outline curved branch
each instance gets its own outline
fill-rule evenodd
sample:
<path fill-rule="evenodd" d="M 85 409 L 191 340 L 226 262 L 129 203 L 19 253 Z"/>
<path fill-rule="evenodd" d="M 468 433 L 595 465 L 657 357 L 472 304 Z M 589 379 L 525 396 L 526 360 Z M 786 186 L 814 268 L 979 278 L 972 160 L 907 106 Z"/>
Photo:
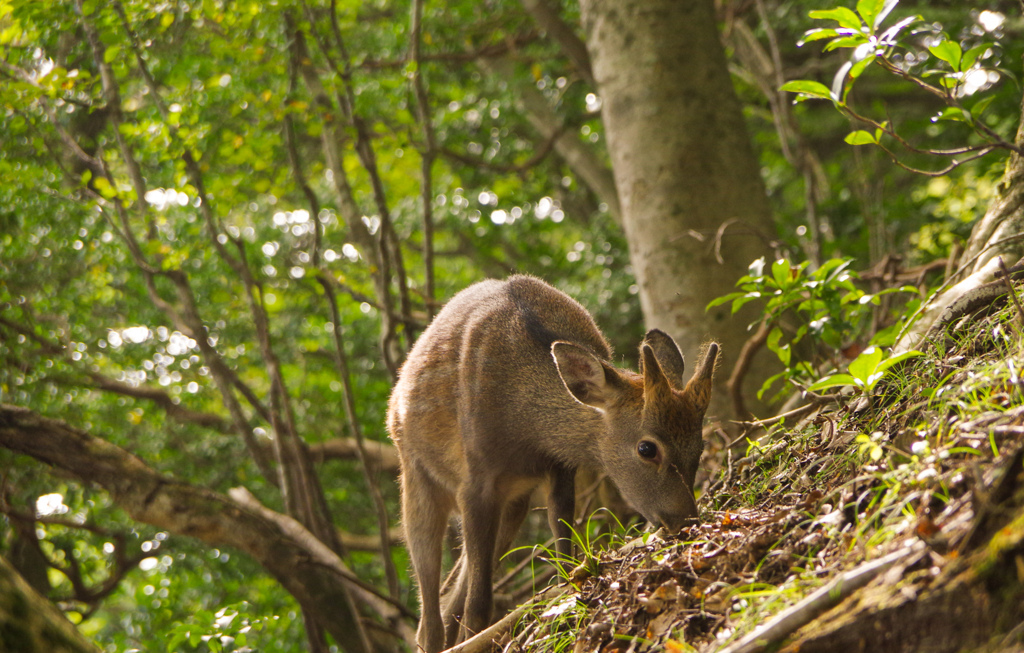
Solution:
<path fill-rule="evenodd" d="M 360 632 L 353 594 L 358 595 L 359 603 L 388 625 L 392 632 L 403 633 L 407 628 L 400 612 L 393 604 L 361 587 L 351 586 L 346 564 L 326 547 L 310 550 L 309 539 L 296 537 L 294 529 L 286 531 L 277 520 L 214 491 L 185 483 L 159 473 L 133 454 L 107 441 L 71 427 L 64 422 L 44 417 L 26 408 L 0 404 L 0 446 L 29 456 L 72 475 L 84 482 L 98 485 L 110 493 L 112 500 L 134 519 L 179 535 L 194 537 L 212 546 L 234 548 L 247 554 L 258 562 L 296 598 L 306 613 L 314 616 L 347 651 L 366 650 L 355 633 Z"/>
<path fill-rule="evenodd" d="M 32 589 L 4 557 L 0 557 L 0 634 L 0 643 L 15 646 L 24 653 L 99 653 L 99 647 L 87 640 L 56 607 Z"/>

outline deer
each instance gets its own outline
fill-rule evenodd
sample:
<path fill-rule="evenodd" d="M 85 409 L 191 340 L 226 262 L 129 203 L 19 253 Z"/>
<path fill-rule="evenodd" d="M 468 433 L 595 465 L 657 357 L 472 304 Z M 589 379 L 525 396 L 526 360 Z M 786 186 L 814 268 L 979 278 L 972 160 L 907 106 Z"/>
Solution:
<path fill-rule="evenodd" d="M 473 636 L 491 624 L 493 605 L 492 574 L 514 539 L 528 511 L 531 492 L 546 482 L 549 525 L 556 539 L 555 550 L 562 560 L 572 554 L 571 531 L 575 509 L 575 473 L 584 467 L 606 473 L 626 501 L 650 522 L 676 532 L 699 516 L 693 489 L 703 446 L 702 425 L 710 399 L 719 344 L 709 342 L 691 379 L 683 385 L 684 359 L 674 340 L 660 329 L 649 330 L 640 345 L 640 374 L 610 364 L 613 350 L 587 310 L 575 300 L 537 277 L 516 275 L 503 280 L 484 280 L 459 291 L 440 311 L 416 341 L 401 368 L 388 403 L 387 428 L 399 454 L 402 526 L 420 596 L 421 613 L 416 646 L 427 653 L 435 653 Z M 441 590 L 443 542 L 452 513 L 461 516 L 462 550 Z"/>

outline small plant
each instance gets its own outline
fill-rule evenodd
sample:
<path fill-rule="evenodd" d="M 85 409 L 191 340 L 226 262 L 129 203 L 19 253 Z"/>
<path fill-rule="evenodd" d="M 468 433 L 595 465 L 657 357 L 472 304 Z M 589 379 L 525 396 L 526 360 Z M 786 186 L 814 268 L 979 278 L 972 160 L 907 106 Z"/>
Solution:
<path fill-rule="evenodd" d="M 912 350 L 887 358 L 883 357 L 882 348 L 873 346 L 865 350 L 854 360 L 848 365 L 848 373 L 840 373 L 827 376 L 807 387 L 808 391 L 817 391 L 835 387 L 853 386 L 861 393 L 866 396 L 870 396 L 879 382 L 893 366 L 905 360 L 923 355 L 920 351 Z"/>
<path fill-rule="evenodd" d="M 795 265 L 785 258 L 774 261 L 769 267 L 762 257 L 750 265 L 748 274 L 737 281 L 738 291 L 718 298 L 709 303 L 708 308 L 731 302 L 733 314 L 749 302 L 759 301 L 764 303 L 763 325 L 770 326 L 765 345 L 776 354 L 785 367 L 784 371 L 768 379 L 758 393 L 759 398 L 778 380 L 809 381 L 815 377 L 815 367 L 822 359 L 836 361 L 835 354 L 849 347 L 863 333 L 870 315 L 882 295 L 898 292 L 917 292 L 913 287 L 887 289 L 875 294 L 867 293 L 856 286 L 857 273 L 849 268 L 853 259 L 830 259 L 814 270 L 807 261 Z M 794 346 L 809 335 L 813 341 L 827 347 L 825 353 L 815 346 L 808 361 L 794 356 Z M 873 342 L 882 343 L 893 334 L 890 328 L 875 335 Z M 783 319 L 791 313 L 796 324 L 795 328 L 784 328 Z"/>

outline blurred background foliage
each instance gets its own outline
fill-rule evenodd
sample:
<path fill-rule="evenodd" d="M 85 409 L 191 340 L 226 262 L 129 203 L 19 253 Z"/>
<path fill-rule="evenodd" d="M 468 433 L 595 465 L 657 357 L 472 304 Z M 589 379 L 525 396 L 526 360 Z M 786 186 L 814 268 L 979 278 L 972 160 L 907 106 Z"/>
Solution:
<path fill-rule="evenodd" d="M 194 336 L 183 333 L 152 298 L 176 292 L 168 277 L 144 275 L 129 249 L 115 204 L 127 206 L 144 258 L 186 275 L 209 340 L 240 383 L 258 397 L 269 397 L 272 385 L 244 282 L 216 245 L 227 245 L 249 265 L 301 437 L 310 448 L 354 435 L 345 416 L 342 379 L 335 366 L 332 319 L 319 278 L 329 275 L 338 300 L 358 424 L 369 441 L 387 441 L 383 418 L 392 376 L 381 355 L 381 305 L 371 256 L 351 236 L 320 137 L 340 117 L 320 104 L 297 68 L 311 66 L 332 99 L 350 93 L 353 103 L 340 134 L 341 160 L 363 223 L 375 237 L 390 222 L 399 246 L 411 303 L 394 333 L 399 355 L 445 298 L 474 281 L 517 271 L 541 276 L 584 303 L 615 345 L 619 362 L 631 365 L 643 327 L 623 234 L 609 210 L 531 121 L 524 93 L 542 96 L 558 134 L 569 134 L 606 167 L 599 97 L 518 1 L 480 0 L 424 4 L 420 61 L 410 58 L 410 3 L 354 0 L 327 3 L 197 0 L 191 2 L 0 0 L 0 400 L 55 417 L 132 451 L 160 472 L 220 492 L 243 485 L 275 510 L 284 510 L 280 496 L 231 425 L 224 398 Z M 785 79 L 817 79 L 828 86 L 844 55 L 798 41 L 813 26 L 807 12 L 835 6 L 823 0 L 718 0 L 717 7 L 733 73 L 777 220 L 778 249 L 795 261 L 850 257 L 861 271 L 898 257 L 905 269 L 945 258 L 965 239 L 998 183 L 1006 157 L 996 152 L 936 178 L 898 168 L 881 150 L 842 142 L 852 125 L 826 102 L 793 103 L 777 89 Z M 43 572 L 33 583 L 105 650 L 235 650 L 296 651 L 305 637 L 295 601 L 250 558 L 134 522 L 96 488 L 81 485 L 28 458 L 0 450 L 3 512 L 0 549 L 26 573 Z M 968 46 L 983 39 L 995 44 L 983 67 L 992 74 L 973 92 L 992 98 L 982 120 L 1009 139 L 1020 117 L 1021 20 L 1017 3 L 903 2 L 893 16 L 923 14 L 926 23 Z M 934 120 L 942 105 L 904 80 L 869 68 L 850 97 L 863 113 L 891 122 L 907 140 L 929 150 L 959 146 L 976 137 L 960 122 Z M 315 467 L 335 524 L 351 537 L 377 533 L 377 514 L 357 461 L 324 456 Z M 101 71 L 82 24 L 93 25 L 121 94 L 119 127 L 104 99 Z M 431 157 L 434 295 L 426 279 L 422 160 Z M 345 41 L 345 57 L 328 58 L 311 37 L 299 62 L 289 24 L 330 41 L 333 17 Z M 384 586 L 380 551 L 352 546 L 347 559 L 360 578 Z M 915 75 L 935 66 L 925 31 L 908 38 Z M 244 407 L 254 443 L 269 449 L 272 429 L 253 406 Z M 287 122 L 295 127 L 294 152 L 319 206 L 315 215 L 289 157 Z M 414 87 L 416 73 L 425 84 L 434 149 L 428 147 Z M 149 191 L 139 199 L 117 138 L 135 155 Z M 393 547 L 404 601 L 415 607 L 403 548 Z M 373 474 L 393 514 L 398 503 L 391 471 Z M 937 170 L 946 164 L 907 151 L 904 164 Z M 204 194 L 222 231 L 212 236 L 200 213 Z M 578 6 L 554 1 L 564 20 L 578 29 Z M 188 155 L 197 160 L 204 190 L 188 168 Z M 69 146 L 69 139 L 102 166 L 90 165 Z M 374 168 L 359 153 L 363 146 L 373 152 Z M 398 296 L 398 274 L 387 282 Z"/>

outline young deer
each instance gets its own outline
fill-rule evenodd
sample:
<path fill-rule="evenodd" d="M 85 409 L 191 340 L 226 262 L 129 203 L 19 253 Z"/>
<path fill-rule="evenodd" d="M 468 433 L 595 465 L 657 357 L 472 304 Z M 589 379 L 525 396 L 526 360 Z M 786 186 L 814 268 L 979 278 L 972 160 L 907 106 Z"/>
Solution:
<path fill-rule="evenodd" d="M 513 276 L 505 281 L 485 280 L 457 293 L 413 346 L 388 404 L 388 428 L 401 460 L 402 519 L 422 602 L 417 646 L 428 653 L 439 651 L 485 628 L 492 621 L 492 571 L 511 543 L 527 511 L 531 491 L 543 481 L 548 481 L 548 517 L 560 553 L 568 556 L 575 499 L 574 476 L 578 467 L 598 468 L 608 474 L 627 501 L 651 521 L 675 530 L 698 514 L 692 489 L 702 449 L 702 423 L 709 401 L 718 345 L 710 343 L 692 379 L 683 387 L 684 360 L 672 338 L 657 329 L 649 331 L 640 346 L 642 375 L 611 366 L 611 348 L 587 311 L 570 297 L 532 276 Z M 453 509 L 462 515 L 463 552 L 445 586 L 444 606 L 441 601 L 442 541 Z"/>

